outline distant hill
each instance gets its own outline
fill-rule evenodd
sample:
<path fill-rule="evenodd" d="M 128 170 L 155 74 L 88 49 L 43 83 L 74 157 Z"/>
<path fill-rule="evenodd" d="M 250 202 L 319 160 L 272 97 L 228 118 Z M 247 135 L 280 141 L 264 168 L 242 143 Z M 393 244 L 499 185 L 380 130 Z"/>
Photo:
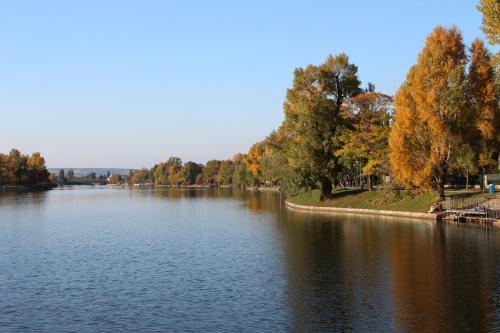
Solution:
<path fill-rule="evenodd" d="M 47 168 L 50 173 L 54 173 L 57 175 L 61 169 L 64 169 L 65 174 L 66 173 L 71 169 L 73 169 L 74 172 L 76 177 L 81 177 L 93 172 L 98 176 L 101 175 L 106 175 L 108 171 L 112 174 L 128 175 L 131 169 L 115 168 Z"/>

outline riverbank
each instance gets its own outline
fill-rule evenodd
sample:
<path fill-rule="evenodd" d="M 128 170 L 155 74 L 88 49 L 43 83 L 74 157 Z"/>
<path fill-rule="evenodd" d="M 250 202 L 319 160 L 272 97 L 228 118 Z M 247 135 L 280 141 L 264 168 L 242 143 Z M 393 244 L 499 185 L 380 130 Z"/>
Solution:
<path fill-rule="evenodd" d="M 431 214 L 427 213 L 432 204 L 440 200 L 434 193 L 416 193 L 409 191 L 401 191 L 397 192 L 389 189 L 384 189 L 372 191 L 357 189 L 334 189 L 332 200 L 320 201 L 320 191 L 312 191 L 287 199 L 285 203 L 287 207 L 298 210 L 316 212 L 379 215 L 437 220 L 442 217 L 438 214 Z M 458 196 L 473 197 L 479 197 L 488 196 L 476 190 L 451 190 L 446 192 L 446 195 L 452 197 Z"/>
<path fill-rule="evenodd" d="M 49 183 L 45 184 L 24 185 L 0 185 L 0 190 L 11 191 L 38 191 L 49 190 L 57 187 L 58 185 L 55 183 Z"/>
<path fill-rule="evenodd" d="M 440 200 L 434 192 L 429 192 L 417 193 L 405 190 L 397 191 L 389 189 L 383 189 L 371 191 L 354 188 L 349 189 L 336 189 L 332 192 L 333 198 L 330 200 L 320 201 L 320 192 L 317 190 L 310 191 L 288 199 L 291 203 L 308 206 L 347 208 L 366 209 L 395 211 L 414 212 L 423 213 L 427 212 L 432 204 Z M 451 197 L 488 197 L 488 194 L 483 194 L 478 190 L 447 190 L 444 195 Z"/>
<path fill-rule="evenodd" d="M 414 219 L 420 219 L 432 221 L 437 221 L 441 220 L 442 215 L 440 214 L 414 212 L 394 211 L 387 210 L 367 209 L 350 208 L 330 207 L 326 207 L 294 204 L 288 200 L 285 200 L 285 206 L 295 210 L 312 212 L 319 213 L 344 214 L 367 215 L 373 216 L 375 215 L 395 217 L 409 218 Z"/>

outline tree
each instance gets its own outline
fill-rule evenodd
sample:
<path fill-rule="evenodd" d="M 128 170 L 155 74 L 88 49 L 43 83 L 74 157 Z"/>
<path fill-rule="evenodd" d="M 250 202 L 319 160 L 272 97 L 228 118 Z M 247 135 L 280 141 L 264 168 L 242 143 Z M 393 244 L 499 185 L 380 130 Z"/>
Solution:
<path fill-rule="evenodd" d="M 392 171 L 397 181 L 406 186 L 428 188 L 432 187 L 437 191 L 440 197 L 444 197 L 444 184 L 447 174 L 452 150 L 460 143 L 461 130 L 467 126 L 466 82 L 465 74 L 466 56 L 461 34 L 455 27 L 448 29 L 441 27 L 436 27 L 428 37 L 425 45 L 418 58 L 417 64 L 411 68 L 405 82 L 396 94 L 395 105 L 395 116 L 389 139 L 390 157 Z"/>
<path fill-rule="evenodd" d="M 168 175 L 168 165 L 165 163 L 161 162 L 153 167 L 151 171 L 153 179 L 155 186 L 163 185 L 167 185 L 169 184 Z"/>
<path fill-rule="evenodd" d="M 465 188 L 468 189 L 469 179 L 470 174 L 476 171 L 476 163 L 475 165 L 476 159 L 475 154 L 472 148 L 467 144 L 463 144 L 460 148 L 456 150 L 453 159 L 452 163 L 453 167 L 459 171 L 464 175 L 466 179 L 466 183 Z"/>
<path fill-rule="evenodd" d="M 288 160 L 286 152 L 286 138 L 283 134 L 281 126 L 277 131 L 272 131 L 263 142 L 264 148 L 263 155 L 260 160 L 259 167 L 260 172 L 259 176 L 261 181 L 269 185 L 283 185 L 283 179 L 288 179 L 287 173 L 289 172 Z"/>
<path fill-rule="evenodd" d="M 189 161 L 183 165 L 181 172 L 181 177 L 180 182 L 184 185 L 191 185 L 195 184 L 198 174 L 202 173 L 202 169 L 201 165 L 191 161 Z"/>
<path fill-rule="evenodd" d="M 343 147 L 336 152 L 341 159 L 350 166 L 356 161 L 363 164 L 362 174 L 367 177 L 369 190 L 372 190 L 372 177 L 377 175 L 379 176 L 389 173 L 387 148 L 390 129 L 391 114 L 392 110 L 392 98 L 386 95 L 374 92 L 373 84 L 367 91 L 372 91 L 354 97 L 347 101 L 344 110 L 344 117 L 349 120 L 350 128 L 338 139 L 343 143 Z"/>
<path fill-rule="evenodd" d="M 345 127 L 345 123 L 341 117 L 340 110 L 345 99 L 352 97 L 360 92 L 360 83 L 357 76 L 357 67 L 349 62 L 348 58 L 344 53 L 334 57 L 330 55 L 323 64 L 319 66 L 308 65 L 305 69 L 299 68 L 295 70 L 294 75 L 293 87 L 287 91 L 287 97 L 284 104 L 285 116 L 284 127 L 285 135 L 291 141 L 287 150 L 290 166 L 292 170 L 287 177 L 293 177 L 286 181 L 296 189 L 288 189 L 293 191 L 297 189 L 314 189 L 319 188 L 321 192 L 321 200 L 331 199 L 333 184 L 340 170 L 338 159 L 334 154 L 340 147 L 338 138 Z"/>
<path fill-rule="evenodd" d="M 120 184 L 121 178 L 122 177 L 118 174 L 113 173 L 113 174 L 108 177 L 109 179 L 109 183 L 112 184 Z M 130 182 L 130 177 L 129 180 Z M 133 176 L 133 173 L 132 174 Z"/>
<path fill-rule="evenodd" d="M 265 142 L 257 142 L 250 148 L 246 156 L 245 163 L 247 164 L 248 168 L 254 179 L 258 184 L 261 172 L 260 167 L 260 163 L 265 151 Z"/>
<path fill-rule="evenodd" d="M 242 161 L 241 160 L 238 160 L 234 161 L 234 172 L 232 177 L 233 181 L 233 184 L 237 186 L 244 187 L 250 184 L 251 182 L 251 175 L 246 164 Z"/>
<path fill-rule="evenodd" d="M 34 152 L 27 160 L 28 183 L 31 185 L 42 184 L 46 184 L 50 182 L 49 177 L 49 173 L 45 165 L 45 161 L 39 152 Z"/>
<path fill-rule="evenodd" d="M 219 173 L 220 167 L 221 162 L 217 160 L 209 160 L 203 170 L 203 183 L 206 184 L 213 185 L 217 184 L 217 177 Z"/>
<path fill-rule="evenodd" d="M 221 161 L 220 166 L 219 172 L 217 176 L 217 182 L 221 185 L 230 185 L 233 183 L 234 163 L 230 160 L 223 160 L 225 161 Z"/>
<path fill-rule="evenodd" d="M 71 180 L 75 178 L 74 170 L 72 169 L 68 170 L 68 171 L 66 175 L 67 178 Z"/>
<path fill-rule="evenodd" d="M 500 42 L 500 2 L 497 0 L 481 0 L 479 4 L 477 5 L 477 9 L 481 12 L 483 16 L 482 25 L 482 29 L 486 36 L 490 45 L 498 45 Z M 500 52 L 496 52 L 491 60 L 492 66 L 496 74 L 496 87 L 497 93 L 500 89 Z"/>
<path fill-rule="evenodd" d="M 130 179 L 130 184 L 133 185 L 145 185 L 145 184 L 150 182 L 151 180 L 149 169 L 143 168 L 139 170 L 134 171 Z"/>
<path fill-rule="evenodd" d="M 64 169 L 61 169 L 59 172 L 58 176 L 58 180 L 61 182 L 65 182 L 66 179 Z"/>
<path fill-rule="evenodd" d="M 179 186 L 181 181 L 181 176 L 180 172 L 182 167 L 182 160 L 178 157 L 171 157 L 167 160 L 166 164 L 168 175 L 168 183 L 173 186 Z"/>
<path fill-rule="evenodd" d="M 476 39 L 471 46 L 471 61 L 468 74 L 469 84 L 468 98 L 471 111 L 470 124 L 474 127 L 469 130 L 469 140 L 479 154 L 481 168 L 495 167 L 498 157 L 500 142 L 500 115 L 495 92 L 494 73 L 491 63 L 489 54 L 481 40 Z"/>

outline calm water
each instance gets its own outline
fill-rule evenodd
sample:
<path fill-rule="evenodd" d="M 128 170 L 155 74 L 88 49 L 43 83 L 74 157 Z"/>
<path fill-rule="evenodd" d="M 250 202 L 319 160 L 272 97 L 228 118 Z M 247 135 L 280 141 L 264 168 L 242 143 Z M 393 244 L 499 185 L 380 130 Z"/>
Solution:
<path fill-rule="evenodd" d="M 405 222 L 393 219 L 316 216 L 289 211 L 282 207 L 279 194 L 257 194 L 231 190 L 149 190 L 96 187 L 52 190 L 48 192 L 18 194 L 0 193 L 0 332 L 321 332 L 344 331 L 377 332 L 481 332 L 500 331 L 500 232 L 479 227 Z"/>

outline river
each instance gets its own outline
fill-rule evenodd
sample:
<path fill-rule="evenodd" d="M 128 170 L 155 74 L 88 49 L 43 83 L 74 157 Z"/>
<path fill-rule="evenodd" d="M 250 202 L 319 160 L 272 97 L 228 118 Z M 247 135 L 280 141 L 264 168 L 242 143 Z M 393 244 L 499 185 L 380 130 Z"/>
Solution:
<path fill-rule="evenodd" d="M 280 193 L 257 193 L 228 189 L 135 189 L 104 187 L 61 188 L 45 192 L 23 193 L 0 192 L 0 332 L 7 332 L 384 332 L 483 332 L 500 331 L 500 232 L 482 227 L 409 221 L 394 218 L 312 215 L 285 209 Z"/>

